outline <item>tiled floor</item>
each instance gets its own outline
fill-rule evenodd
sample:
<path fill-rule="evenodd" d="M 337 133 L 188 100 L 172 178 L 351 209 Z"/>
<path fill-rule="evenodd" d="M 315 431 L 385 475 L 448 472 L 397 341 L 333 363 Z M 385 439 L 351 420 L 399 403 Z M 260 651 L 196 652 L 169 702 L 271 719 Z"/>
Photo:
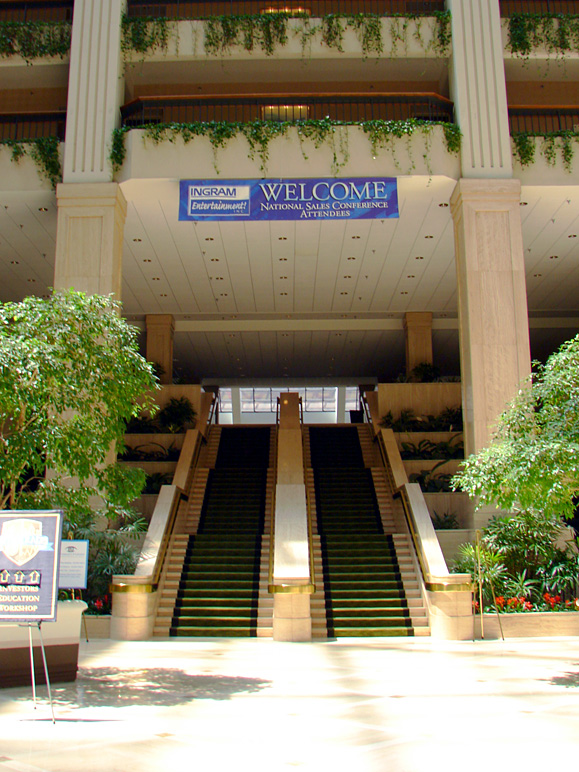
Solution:
<path fill-rule="evenodd" d="M 556 765 L 574 769 L 579 757 L 579 641 L 575 639 L 516 640 L 484 642 L 442 643 L 424 639 L 390 639 L 290 644 L 262 640 L 184 639 L 129 643 L 97 640 L 82 644 L 80 675 L 75 684 L 53 686 L 57 724 L 53 725 L 44 686 L 34 711 L 29 687 L 0 690 L 0 772 L 176 772 L 194 770 L 201 772 L 303 770 L 365 772 L 453 772 L 518 770 L 547 772 Z"/>

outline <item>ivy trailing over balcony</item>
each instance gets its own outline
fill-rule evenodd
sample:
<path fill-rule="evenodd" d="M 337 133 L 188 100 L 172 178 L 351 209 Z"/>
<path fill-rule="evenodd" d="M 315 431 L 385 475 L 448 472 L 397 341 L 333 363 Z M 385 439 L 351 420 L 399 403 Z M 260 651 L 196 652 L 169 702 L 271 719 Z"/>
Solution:
<path fill-rule="evenodd" d="M 62 59 L 68 55 L 70 49 L 71 33 L 71 22 L 65 22 L 25 21 L 27 22 L 0 21 L 0 56 L 5 59 L 14 56 L 20 56 L 29 63 L 38 58 L 58 57 Z"/>
<path fill-rule="evenodd" d="M 515 158 L 521 167 L 527 167 L 535 162 L 537 147 L 549 166 L 555 166 L 559 158 L 566 172 L 571 173 L 576 144 L 579 143 L 579 134 L 572 131 L 561 131 L 559 132 L 542 133 L 522 132 L 512 134 L 513 152 Z"/>
<path fill-rule="evenodd" d="M 164 17 L 129 17 L 124 13 L 121 24 L 121 49 L 125 58 L 129 52 L 133 51 L 143 55 L 156 50 L 167 51 L 170 34 L 168 20 Z"/>
<path fill-rule="evenodd" d="M 544 47 L 549 55 L 553 54 L 560 58 L 571 52 L 579 53 L 579 15 L 546 13 L 542 14 L 517 13 L 512 15 L 509 19 L 507 46 L 512 53 L 527 59 L 534 50 Z"/>
<path fill-rule="evenodd" d="M 249 145 L 249 158 L 259 160 L 261 173 L 266 173 L 270 142 L 279 137 L 287 136 L 293 129 L 297 131 L 303 155 L 307 159 L 305 141 L 311 141 L 316 149 L 324 146 L 329 147 L 332 153 L 332 173 L 336 175 L 349 159 L 348 132 L 350 126 L 359 126 L 368 137 L 373 157 L 377 157 L 381 150 L 387 149 L 391 151 L 397 166 L 395 140 L 402 138 L 410 139 L 415 135 L 422 135 L 425 140 L 425 149 L 423 157 L 430 172 L 429 150 L 433 127 L 439 125 L 443 127 L 446 147 L 449 153 L 456 154 L 460 151 L 461 134 L 458 126 L 448 123 L 437 123 L 412 119 L 400 121 L 384 121 L 378 120 L 355 123 L 349 123 L 326 118 L 319 120 L 278 122 L 274 121 L 228 122 L 208 122 L 153 124 L 143 126 L 144 138 L 158 144 L 166 141 L 175 142 L 179 137 L 186 145 L 197 137 L 207 137 L 213 147 L 215 172 L 219 172 L 217 164 L 217 153 L 236 137 L 244 136 Z M 124 127 L 113 131 L 110 159 L 114 172 L 121 168 L 125 158 L 125 135 L 131 128 Z M 414 168 L 412 157 L 410 165 Z"/>
<path fill-rule="evenodd" d="M 25 156 L 30 157 L 37 167 L 41 177 L 49 181 L 54 190 L 57 184 L 62 181 L 62 170 L 60 160 L 60 141 L 58 137 L 41 137 L 36 139 L 26 140 L 0 140 L 0 145 L 11 149 L 11 161 L 17 163 Z"/>
<path fill-rule="evenodd" d="M 234 47 L 240 47 L 249 52 L 260 50 L 269 56 L 288 43 L 290 33 L 300 38 L 304 57 L 313 39 L 319 39 L 326 46 L 342 52 L 345 32 L 350 29 L 354 31 L 359 41 L 364 56 L 379 56 L 384 53 L 383 26 L 383 17 L 373 14 L 328 14 L 315 21 L 305 14 L 280 12 L 268 14 L 222 15 L 200 19 L 204 34 L 204 50 L 207 56 L 221 56 L 229 54 Z M 449 53 L 451 38 L 450 11 L 438 11 L 433 13 L 435 24 L 434 34 L 427 40 L 423 35 L 424 16 L 413 14 L 396 15 L 389 17 L 391 42 L 388 55 L 395 56 L 401 43 L 406 51 L 412 37 L 426 53 L 433 51 L 442 58 Z M 125 15 L 122 22 L 122 49 L 125 56 L 132 51 L 144 55 L 157 50 L 167 52 L 171 31 L 167 18 L 141 17 L 129 17 Z"/>

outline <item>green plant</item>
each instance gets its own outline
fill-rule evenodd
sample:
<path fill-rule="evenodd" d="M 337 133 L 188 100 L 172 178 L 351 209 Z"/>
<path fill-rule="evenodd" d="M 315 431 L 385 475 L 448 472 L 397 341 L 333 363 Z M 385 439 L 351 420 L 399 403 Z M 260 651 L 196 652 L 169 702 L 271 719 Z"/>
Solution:
<path fill-rule="evenodd" d="M 182 432 L 194 425 L 194 421 L 196 414 L 192 404 L 188 398 L 183 396 L 179 398 L 171 398 L 167 404 L 158 413 L 157 419 L 160 426 L 172 433 Z"/>
<path fill-rule="evenodd" d="M 172 474 L 166 473 L 152 473 L 147 475 L 145 485 L 142 491 L 142 495 L 151 495 L 158 494 L 162 486 L 171 484 L 172 480 Z"/>
<path fill-rule="evenodd" d="M 276 47 L 286 45 L 288 38 L 287 32 L 289 19 L 292 14 L 280 12 L 250 15 L 227 15 L 210 17 L 203 20 L 204 30 L 204 43 L 205 53 L 210 56 L 227 54 L 234 46 L 240 45 L 247 51 L 253 51 L 257 46 L 268 56 L 273 55 Z"/>
<path fill-rule="evenodd" d="M 49 136 L 28 140 L 0 140 L 0 145 L 11 149 L 11 161 L 17 163 L 27 154 L 36 165 L 41 176 L 50 181 L 53 190 L 62 179 L 62 170 L 60 160 L 60 141 L 58 137 Z"/>
<path fill-rule="evenodd" d="M 31 21 L 22 22 L 10 21 L 0 21 L 0 57 L 5 58 L 13 56 L 21 56 L 27 63 L 31 63 L 32 59 L 55 57 L 63 58 L 69 54 L 71 38 L 71 22 Z"/>
<path fill-rule="evenodd" d="M 512 135 L 514 157 L 523 168 L 535 162 L 537 139 L 541 140 L 539 147 L 542 155 L 550 166 L 554 166 L 559 156 L 564 168 L 568 173 L 572 173 L 572 163 L 575 153 L 575 146 L 579 141 L 579 134 L 572 130 L 552 132 L 526 132 L 516 133 Z"/>
<path fill-rule="evenodd" d="M 324 143 L 332 150 L 332 173 L 336 174 L 349 160 L 348 139 L 348 126 L 359 126 L 369 138 L 373 156 L 383 147 L 388 146 L 396 162 L 394 139 L 420 134 L 426 139 L 435 125 L 442 125 L 447 139 L 447 130 L 450 124 L 411 120 L 397 121 L 368 121 L 356 123 L 346 123 L 327 118 L 317 120 L 291 121 L 254 121 L 244 122 L 211 121 L 205 122 L 148 124 L 143 126 L 144 138 L 157 144 L 164 141 L 174 142 L 180 137 L 186 145 L 197 137 L 207 137 L 213 149 L 215 160 L 218 149 L 223 149 L 233 137 L 241 135 L 245 137 L 249 145 L 250 158 L 258 157 L 260 161 L 260 171 L 265 173 L 269 156 L 269 144 L 273 139 L 287 135 L 296 129 L 302 148 L 302 153 L 307 161 L 302 140 L 311 140 L 317 149 Z M 123 127 L 113 131 L 109 160 L 114 171 L 119 171 L 125 159 L 125 135 L 131 128 Z M 453 138 L 460 137 L 459 127 L 454 127 L 450 134 Z M 451 152 L 458 152 L 457 148 L 451 150 L 447 140 L 447 149 Z"/>
<path fill-rule="evenodd" d="M 528 58 L 530 53 L 538 48 L 544 48 L 548 53 L 563 57 L 569 52 L 579 52 L 579 15 L 563 13 L 542 13 L 538 14 L 524 13 L 515 13 L 509 17 L 507 46 L 511 52 L 523 58 Z"/>
<path fill-rule="evenodd" d="M 169 25 L 166 17 L 130 17 L 123 13 L 121 31 L 121 50 L 125 59 L 130 51 L 134 51 L 143 55 L 158 50 L 167 51 L 169 39 Z"/>
<path fill-rule="evenodd" d="M 450 482 L 452 478 L 452 474 L 442 473 L 435 474 L 435 470 L 446 463 L 446 459 L 440 461 L 430 469 L 424 469 L 419 472 L 413 473 L 409 475 L 409 482 L 419 484 L 423 492 L 432 493 L 447 492 L 451 490 L 450 486 Z"/>
<path fill-rule="evenodd" d="M 453 483 L 455 489 L 461 489 L 479 498 L 481 504 L 495 503 L 504 510 L 516 509 L 532 512 L 540 506 L 544 519 L 564 516 L 572 519 L 575 507 L 573 500 L 579 493 L 579 335 L 564 344 L 544 364 L 536 363 L 536 370 L 501 416 L 492 443 L 477 454 L 468 458 Z"/>
<path fill-rule="evenodd" d="M 165 462 L 169 462 L 178 461 L 180 454 L 180 449 L 176 447 L 173 442 L 167 449 L 159 443 L 153 442 L 148 442 L 144 444 L 128 447 L 117 457 L 119 461 Z"/>
<path fill-rule="evenodd" d="M 409 380 L 410 382 L 427 383 L 436 382 L 440 376 L 440 368 L 439 368 L 431 363 L 423 362 L 415 366 L 411 371 Z"/>
<path fill-rule="evenodd" d="M 466 543 L 459 546 L 457 558 L 452 565 L 452 571 L 456 573 L 470 573 L 475 587 L 475 599 L 478 595 L 478 590 L 482 589 L 483 604 L 493 604 L 493 589 L 495 594 L 501 594 L 507 579 L 507 572 L 499 557 L 483 544 L 476 544 Z"/>
<path fill-rule="evenodd" d="M 144 473 L 138 469 L 125 468 L 109 459 L 111 444 L 122 445 L 125 422 L 138 411 L 137 401 L 143 398 L 148 409 L 153 409 L 152 399 L 146 395 L 157 385 L 150 367 L 139 354 L 136 331 L 120 315 L 120 307 L 110 297 L 88 296 L 72 291 L 52 293 L 47 300 L 29 296 L 20 302 L 0 304 L 0 509 L 62 509 L 65 514 L 63 533 L 91 540 L 89 571 L 95 577 L 105 556 L 112 560 L 114 552 L 128 554 L 128 548 L 121 550 L 119 542 L 143 530 L 143 522 L 130 507 L 144 484 Z"/>
<path fill-rule="evenodd" d="M 440 515 L 436 512 L 431 517 L 435 530 L 455 530 L 461 528 L 457 518 L 457 516 L 453 513 L 444 513 Z"/>

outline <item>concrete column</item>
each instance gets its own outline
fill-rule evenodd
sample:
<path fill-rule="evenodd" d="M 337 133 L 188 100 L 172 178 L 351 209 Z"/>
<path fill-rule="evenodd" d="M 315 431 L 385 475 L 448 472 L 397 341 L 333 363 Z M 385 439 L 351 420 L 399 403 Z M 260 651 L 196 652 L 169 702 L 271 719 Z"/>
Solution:
<path fill-rule="evenodd" d="M 231 387 L 232 397 L 232 424 L 238 424 L 242 423 L 241 416 L 241 404 L 240 387 Z"/>
<path fill-rule="evenodd" d="M 57 290 L 71 288 L 91 294 L 114 294 L 119 301 L 121 296 L 122 252 L 123 233 L 127 206 L 119 185 L 115 183 L 98 183 L 94 184 L 60 184 L 57 188 L 58 212 L 54 286 Z"/>
<path fill-rule="evenodd" d="M 408 376 L 416 366 L 423 363 L 433 364 L 432 335 L 432 313 L 428 312 L 407 312 L 404 317 L 404 325 L 406 349 L 406 372 Z"/>
<path fill-rule="evenodd" d="M 120 117 L 119 109 L 124 100 L 124 67 L 121 56 L 121 18 L 126 6 L 126 0 L 75 0 L 70 57 L 66 136 L 63 175 L 64 182 L 107 182 L 112 180 L 112 171 L 109 158 L 113 128 L 119 127 Z"/>
<path fill-rule="evenodd" d="M 483 178 L 507 178 L 512 176 L 512 157 L 509 130 L 499 0 L 447 0 L 447 7 L 451 10 L 452 26 L 452 53 L 450 71 L 450 95 L 454 103 L 456 120 L 462 132 L 461 157 L 462 177 Z"/>
<path fill-rule="evenodd" d="M 161 366 L 162 370 L 159 380 L 161 384 L 171 384 L 173 375 L 173 342 L 175 326 L 172 314 L 156 314 L 154 315 L 146 315 L 146 357 L 149 362 L 155 363 Z"/>
<path fill-rule="evenodd" d="M 282 393 L 281 398 L 277 450 L 277 465 L 273 583 L 274 595 L 273 640 L 290 641 L 311 641 L 311 619 L 310 600 L 311 584 L 308 542 L 307 506 L 304 475 L 302 440 L 299 406 L 299 395 L 295 393 Z"/>
<path fill-rule="evenodd" d="M 337 386 L 336 413 L 336 423 L 346 423 L 346 386 Z"/>
<path fill-rule="evenodd" d="M 473 453 L 488 445 L 497 418 L 520 388 L 522 382 L 530 372 L 530 349 L 521 221 L 519 208 L 520 184 L 518 180 L 462 180 L 458 182 L 451 198 L 451 208 L 454 224 L 458 287 L 458 299 L 465 447 L 466 454 Z"/>

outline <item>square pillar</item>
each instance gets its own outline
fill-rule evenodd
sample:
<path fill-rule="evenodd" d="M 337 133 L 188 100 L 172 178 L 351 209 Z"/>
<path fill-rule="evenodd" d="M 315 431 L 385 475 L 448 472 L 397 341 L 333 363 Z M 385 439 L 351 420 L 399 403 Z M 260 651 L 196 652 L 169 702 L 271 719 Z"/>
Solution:
<path fill-rule="evenodd" d="M 475 453 L 489 444 L 497 419 L 517 393 L 531 369 L 527 303 L 520 209 L 520 182 L 516 180 L 486 180 L 460 179 L 450 200 L 454 226 L 458 289 L 458 302 L 465 444 L 465 454 Z"/>
<path fill-rule="evenodd" d="M 155 315 L 146 315 L 146 359 L 150 362 L 156 363 L 162 368 L 159 377 L 160 384 L 171 384 L 173 375 L 173 342 L 175 326 L 173 316 L 169 314 L 159 314 Z"/>
<path fill-rule="evenodd" d="M 90 294 L 113 295 L 119 301 L 121 296 L 123 234 L 127 208 L 126 201 L 118 183 L 72 183 L 57 185 L 58 213 L 54 285 L 56 289 L 73 289 Z"/>
<path fill-rule="evenodd" d="M 406 372 L 408 376 L 416 366 L 423 363 L 433 364 L 432 333 L 432 313 L 428 312 L 407 312 L 404 317 L 404 325 L 406 349 Z"/>

